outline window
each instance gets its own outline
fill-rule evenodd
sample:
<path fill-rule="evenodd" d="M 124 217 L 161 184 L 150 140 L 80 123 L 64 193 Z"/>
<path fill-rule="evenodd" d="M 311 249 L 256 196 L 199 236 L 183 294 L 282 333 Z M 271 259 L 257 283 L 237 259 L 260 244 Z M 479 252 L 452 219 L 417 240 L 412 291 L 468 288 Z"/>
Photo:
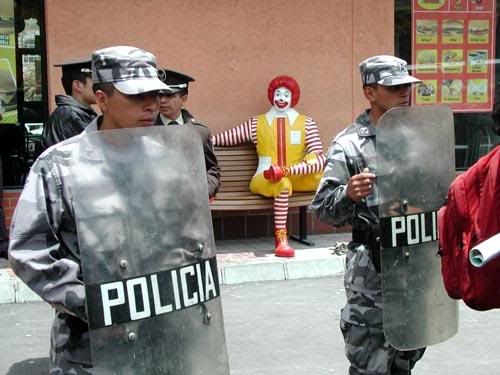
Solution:
<path fill-rule="evenodd" d="M 495 146 L 500 140 L 492 131 L 491 108 L 495 100 L 500 100 L 500 71 L 498 51 L 499 39 L 498 16 L 500 8 L 497 0 L 395 0 L 395 54 L 413 64 L 413 74 L 425 82 L 415 90 L 413 97 L 415 105 L 436 104 L 449 104 L 454 112 L 456 170 L 465 170 Z"/>
<path fill-rule="evenodd" d="M 47 80 L 46 73 L 44 15 L 43 1 L 38 0 L 2 0 L 0 4 L 0 112 L 2 116 L 0 123 L 0 154 L 2 158 L 4 187 L 19 187 L 23 185 L 29 168 L 38 154 L 40 137 L 48 111 L 47 100 Z"/>

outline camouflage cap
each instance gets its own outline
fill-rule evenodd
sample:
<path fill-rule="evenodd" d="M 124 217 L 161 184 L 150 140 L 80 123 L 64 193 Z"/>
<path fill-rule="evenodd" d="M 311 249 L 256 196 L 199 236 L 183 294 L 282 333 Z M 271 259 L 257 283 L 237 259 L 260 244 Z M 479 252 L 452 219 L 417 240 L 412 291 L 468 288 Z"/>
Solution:
<path fill-rule="evenodd" d="M 384 55 L 377 56 L 371 57 L 361 62 L 359 65 L 363 85 L 375 84 L 375 83 L 386 86 L 393 86 L 420 82 L 422 81 L 409 75 L 407 68 L 407 62 L 394 56 Z"/>
<path fill-rule="evenodd" d="M 117 90 L 126 95 L 135 95 L 147 92 L 160 90 L 169 91 L 169 87 L 158 78 L 155 56 L 151 53 L 135 47 L 123 46 L 114 46 L 94 51 L 92 55 L 92 78 L 94 84 L 105 83 L 112 83 Z"/>

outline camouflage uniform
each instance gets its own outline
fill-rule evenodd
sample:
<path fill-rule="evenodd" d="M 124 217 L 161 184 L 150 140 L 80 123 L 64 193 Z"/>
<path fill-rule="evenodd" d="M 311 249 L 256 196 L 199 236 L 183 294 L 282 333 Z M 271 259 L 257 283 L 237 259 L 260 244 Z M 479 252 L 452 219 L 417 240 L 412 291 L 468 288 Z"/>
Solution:
<path fill-rule="evenodd" d="M 395 349 L 386 341 L 383 331 L 383 315 L 381 279 L 371 259 L 369 244 L 352 241 L 348 246 L 344 283 L 347 299 L 347 303 L 341 313 L 340 327 L 346 344 L 345 351 L 351 364 L 349 374 L 409 374 L 417 360 L 421 358 L 425 349 L 404 352 Z M 311 207 L 321 221 L 337 226 L 349 224 L 357 231 L 369 231 L 371 226 L 378 225 L 379 219 L 376 203 L 368 208 L 366 199 L 354 204 L 347 195 L 347 183 L 350 177 L 360 173 L 367 167 L 371 173 L 377 174 L 375 139 L 375 128 L 372 124 L 367 110 L 360 115 L 353 124 L 340 133 L 333 141 L 327 155 L 328 163 Z"/>
<path fill-rule="evenodd" d="M 96 131 L 99 118 L 90 123 L 81 135 L 71 138 L 48 149 L 39 157 L 32 167 L 13 217 L 9 255 L 11 265 L 15 273 L 32 289 L 55 308 L 56 313 L 51 332 L 50 365 L 50 374 L 88 374 L 93 373 L 89 369 L 92 365 L 87 320 L 85 308 L 85 292 L 82 277 L 76 225 L 72 204 L 73 196 L 68 182 L 70 177 L 69 160 L 72 152 L 79 138 L 89 132 Z"/>

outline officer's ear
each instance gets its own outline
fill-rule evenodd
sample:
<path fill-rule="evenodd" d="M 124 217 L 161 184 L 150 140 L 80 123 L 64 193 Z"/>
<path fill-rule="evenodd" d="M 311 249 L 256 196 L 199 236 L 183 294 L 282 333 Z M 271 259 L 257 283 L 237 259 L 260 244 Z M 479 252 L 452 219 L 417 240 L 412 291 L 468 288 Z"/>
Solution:
<path fill-rule="evenodd" d="M 84 88 L 84 83 L 76 79 L 72 81 L 72 93 L 82 93 Z"/>
<path fill-rule="evenodd" d="M 186 94 L 185 94 L 180 97 L 182 102 L 182 106 L 183 105 L 187 102 L 188 96 L 187 92 Z"/>
<path fill-rule="evenodd" d="M 106 112 L 109 106 L 109 97 L 104 91 L 97 89 L 99 90 L 95 90 L 94 96 L 95 94 L 96 103 L 99 107 L 100 108 L 102 113 Z"/>
<path fill-rule="evenodd" d="M 367 100 L 371 102 L 374 102 L 376 99 L 376 87 L 372 85 L 364 85 L 363 88 L 364 95 Z"/>

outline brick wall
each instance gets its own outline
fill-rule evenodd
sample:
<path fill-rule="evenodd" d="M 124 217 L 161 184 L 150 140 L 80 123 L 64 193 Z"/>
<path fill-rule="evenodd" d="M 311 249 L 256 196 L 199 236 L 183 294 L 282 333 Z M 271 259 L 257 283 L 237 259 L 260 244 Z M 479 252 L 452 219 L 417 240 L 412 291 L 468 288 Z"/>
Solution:
<path fill-rule="evenodd" d="M 7 229 L 9 229 L 14 211 L 16 205 L 22 190 L 3 190 L 3 197 L 2 206 L 4 209 L 5 221 Z"/>

